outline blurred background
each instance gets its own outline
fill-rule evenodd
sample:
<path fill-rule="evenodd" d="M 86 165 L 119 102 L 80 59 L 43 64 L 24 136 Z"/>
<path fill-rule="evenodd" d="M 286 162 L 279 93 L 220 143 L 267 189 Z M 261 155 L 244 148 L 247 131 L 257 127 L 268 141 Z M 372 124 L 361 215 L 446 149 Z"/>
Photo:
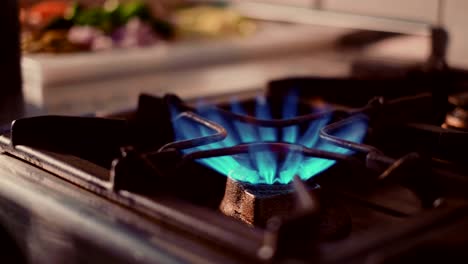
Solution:
<path fill-rule="evenodd" d="M 438 23 L 438 11 L 440 0 L 396 0 L 392 1 L 384 0 L 332 0 L 304 1 L 296 0 L 292 1 L 270 0 L 273 2 L 292 3 L 304 6 L 321 6 L 325 9 L 370 15 L 381 16 L 418 21 L 423 21 L 434 24 Z M 468 67 L 468 55 L 465 48 L 468 44 L 468 36 L 466 26 L 468 23 L 468 19 L 465 12 L 468 8 L 468 2 L 461 0 L 448 0 L 442 2 L 442 23 L 449 31 L 451 38 L 451 43 L 449 53 L 449 57 L 450 64 L 464 67 Z"/>
<path fill-rule="evenodd" d="M 468 2 L 459 0 L 394 0 L 326 0 L 200 1 L 138 0 L 126 1 L 108 0 L 96 1 L 86 0 L 80 1 L 54 0 L 44 1 L 20 0 L 20 7 L 23 91 L 27 115 L 50 114 L 78 114 L 115 111 L 134 107 L 139 93 L 161 94 L 171 92 L 185 98 L 194 98 L 249 93 L 260 90 L 268 80 L 289 76 L 308 75 L 334 76 L 350 74 L 350 63 L 357 59 L 382 60 L 398 64 L 405 64 L 424 61 L 428 57 L 430 28 L 435 25 L 445 27 L 451 36 L 447 62 L 452 66 L 468 67 L 468 53 L 463 49 L 468 40 L 464 27 L 467 19 L 463 12 L 468 6 Z"/>

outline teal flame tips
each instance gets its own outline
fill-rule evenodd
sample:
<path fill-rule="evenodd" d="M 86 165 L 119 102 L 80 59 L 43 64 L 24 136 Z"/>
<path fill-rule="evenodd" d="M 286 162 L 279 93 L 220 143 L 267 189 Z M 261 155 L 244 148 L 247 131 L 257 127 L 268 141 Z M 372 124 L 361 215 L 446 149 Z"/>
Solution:
<path fill-rule="evenodd" d="M 267 149 L 257 149 L 246 154 L 209 158 L 198 161 L 220 173 L 236 180 L 256 184 L 287 184 L 291 182 L 296 174 L 302 179 L 307 180 L 332 166 L 336 161 L 324 159 L 305 157 L 301 153 L 294 152 L 288 153 L 280 160 L 277 154 Z M 352 154 L 351 150 L 339 147 L 320 139 L 319 135 L 320 131 L 330 120 L 330 115 L 313 121 L 305 128 L 296 125 L 282 128 L 263 127 L 238 121 L 228 120 L 213 108 L 199 108 L 198 114 L 217 123 L 226 128 L 228 135 L 223 141 L 193 148 L 185 151 L 188 153 L 196 151 L 229 147 L 244 143 L 263 142 L 273 142 L 277 141 L 298 144 L 308 147 L 347 155 Z M 212 134 L 210 130 L 187 120 L 174 121 L 174 129 L 176 133 L 176 140 L 183 140 L 195 138 Z M 364 139 L 367 129 L 367 123 L 365 119 L 356 119 L 356 121 L 348 124 L 338 131 L 334 135 L 349 141 L 360 143 Z M 271 107 L 264 97 L 257 96 L 254 112 L 255 117 L 261 119 L 272 119 Z M 295 117 L 298 113 L 298 97 L 292 95 L 285 97 L 285 103 L 282 110 L 282 118 L 286 119 Z M 233 100 L 231 104 L 231 111 L 246 116 L 247 112 L 239 101 Z M 172 111 L 173 116 L 177 115 L 176 111 Z"/>

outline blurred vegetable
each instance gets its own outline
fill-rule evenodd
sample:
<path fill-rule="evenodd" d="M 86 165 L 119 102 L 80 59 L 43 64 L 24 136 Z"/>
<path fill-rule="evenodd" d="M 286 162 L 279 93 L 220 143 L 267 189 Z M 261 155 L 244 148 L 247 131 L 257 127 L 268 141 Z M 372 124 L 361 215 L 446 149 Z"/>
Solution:
<path fill-rule="evenodd" d="M 82 49 L 78 46 L 69 42 L 67 36 L 67 30 L 50 30 L 42 34 L 34 34 L 26 33 L 23 37 L 22 46 L 22 50 L 27 53 L 36 52 L 50 52 L 55 53 L 74 52 Z"/>
<path fill-rule="evenodd" d="M 76 17 L 82 10 L 83 8 L 79 3 L 75 2 L 67 9 L 67 10 L 64 16 L 65 19 L 73 21 Z"/>
<path fill-rule="evenodd" d="M 91 26 L 74 26 L 68 31 L 68 35 L 67 37 L 70 42 L 87 48 L 91 48 L 95 39 L 103 35 L 105 33 L 98 29 Z"/>
<path fill-rule="evenodd" d="M 111 31 L 120 26 L 124 25 L 134 18 L 138 18 L 143 21 L 151 22 L 156 19 L 152 17 L 150 7 L 143 1 L 138 0 L 126 2 L 120 4 L 114 0 L 109 0 L 101 7 L 95 7 L 86 9 L 77 4 L 72 7 L 70 12 L 66 17 L 75 23 L 73 24 L 85 26 L 83 25 L 93 26 L 110 33 Z"/>
<path fill-rule="evenodd" d="M 158 40 L 152 29 L 150 25 L 138 18 L 133 18 L 127 23 L 123 26 L 115 31 L 112 35 L 115 44 L 119 47 L 127 48 L 130 47 L 146 46 L 154 43 Z"/>
<path fill-rule="evenodd" d="M 224 6 L 191 6 L 180 9 L 171 8 L 171 13 L 159 11 L 159 17 L 153 16 L 153 10 L 146 1 L 140 0 L 121 1 L 117 0 L 107 0 L 101 5 L 84 5 L 77 2 L 71 2 L 67 0 L 51 0 L 42 2 L 22 11 L 21 17 L 23 25 L 22 48 L 26 52 L 66 52 L 82 50 L 101 50 L 106 49 L 145 46 L 155 43 L 162 39 L 171 39 L 175 36 L 190 37 L 220 37 L 232 35 L 236 36 L 249 34 L 255 30 L 255 24 L 251 21 L 244 18 L 238 13 Z M 153 3 L 162 3 L 167 1 L 159 0 Z"/>
<path fill-rule="evenodd" d="M 78 25 L 82 25 L 93 26 L 102 30 L 106 32 L 110 32 L 113 27 L 112 18 L 112 14 L 101 8 L 92 8 L 88 9 L 84 9 L 76 14 L 73 20 L 74 24 Z"/>
<path fill-rule="evenodd" d="M 69 6 L 67 2 L 63 1 L 59 1 L 55 0 L 56 1 L 43 1 L 33 6 L 28 10 L 27 14 L 28 18 L 27 20 L 29 24 L 36 25 L 43 25 L 47 23 L 51 20 L 55 18 L 64 16 Z"/>
<path fill-rule="evenodd" d="M 220 6 L 196 6 L 194 7 L 181 9 L 175 13 L 173 19 L 179 30 L 179 32 L 182 36 L 199 37 L 216 37 L 230 35 L 248 35 L 255 31 L 255 24 L 251 21 L 243 17 L 237 12 L 231 9 Z"/>
<path fill-rule="evenodd" d="M 120 21 L 121 25 L 126 23 L 131 19 L 135 17 L 139 18 L 139 19 L 144 21 L 148 21 L 152 19 L 151 11 L 147 5 L 147 4 L 142 1 L 130 1 L 132 2 L 123 3 L 115 10 L 118 14 Z"/>

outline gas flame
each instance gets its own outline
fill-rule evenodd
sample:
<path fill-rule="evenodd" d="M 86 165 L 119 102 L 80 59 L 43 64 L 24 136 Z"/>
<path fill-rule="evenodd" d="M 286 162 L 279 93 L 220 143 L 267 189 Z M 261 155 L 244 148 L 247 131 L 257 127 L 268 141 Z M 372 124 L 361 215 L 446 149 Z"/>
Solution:
<path fill-rule="evenodd" d="M 256 151 L 251 151 L 247 154 L 202 159 L 198 161 L 222 174 L 237 180 L 254 184 L 289 184 L 295 175 L 299 175 L 300 179 L 307 180 L 333 165 L 336 161 L 327 159 L 304 157 L 301 153 L 295 152 L 288 153 L 280 160 L 277 154 L 266 149 L 259 151 L 257 147 Z M 258 142 L 282 142 L 298 144 L 308 147 L 347 155 L 352 154 L 351 150 L 339 147 L 329 143 L 319 138 L 320 129 L 330 121 L 330 116 L 312 121 L 301 135 L 298 125 L 280 128 L 264 127 L 239 121 L 227 119 L 213 108 L 199 107 L 197 110 L 200 115 L 221 125 L 227 130 L 228 136 L 222 141 L 185 150 L 185 153 L 203 150 L 231 147 L 240 144 Z M 210 129 L 185 120 L 173 122 L 176 140 L 182 140 L 195 138 L 213 134 Z M 367 123 L 363 120 L 357 120 L 332 135 L 351 141 L 359 143 L 363 141 L 367 128 Z M 294 118 L 298 113 L 298 96 L 290 95 L 285 98 L 285 103 L 282 110 L 282 119 Z M 272 119 L 269 103 L 261 96 L 256 97 L 255 117 L 261 119 Z M 231 104 L 231 111 L 243 115 L 247 115 L 246 111 L 238 100 L 233 100 Z M 179 114 L 173 111 L 173 116 Z"/>

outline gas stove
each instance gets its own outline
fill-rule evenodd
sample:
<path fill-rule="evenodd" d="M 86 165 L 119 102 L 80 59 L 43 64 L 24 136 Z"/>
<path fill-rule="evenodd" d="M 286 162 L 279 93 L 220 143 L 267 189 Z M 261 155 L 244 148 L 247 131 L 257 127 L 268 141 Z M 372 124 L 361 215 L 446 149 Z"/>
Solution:
<path fill-rule="evenodd" d="M 448 67 L 445 62 L 446 35 L 443 30 L 434 28 L 432 54 L 427 63 L 394 72 L 384 67 L 363 70 L 362 64 L 355 68 L 353 75 L 345 78 L 295 77 L 270 81 L 265 90 L 251 97 L 231 96 L 226 100 L 215 98 L 185 101 L 172 94 L 163 96 L 141 95 L 135 110 L 102 116 L 43 116 L 18 119 L 2 132 L 0 139 L 0 240 L 11 261 L 42 263 L 99 263 L 105 261 L 115 263 L 359 263 L 467 262 L 468 169 L 466 165 L 468 138 L 466 119 L 466 72 Z"/>

